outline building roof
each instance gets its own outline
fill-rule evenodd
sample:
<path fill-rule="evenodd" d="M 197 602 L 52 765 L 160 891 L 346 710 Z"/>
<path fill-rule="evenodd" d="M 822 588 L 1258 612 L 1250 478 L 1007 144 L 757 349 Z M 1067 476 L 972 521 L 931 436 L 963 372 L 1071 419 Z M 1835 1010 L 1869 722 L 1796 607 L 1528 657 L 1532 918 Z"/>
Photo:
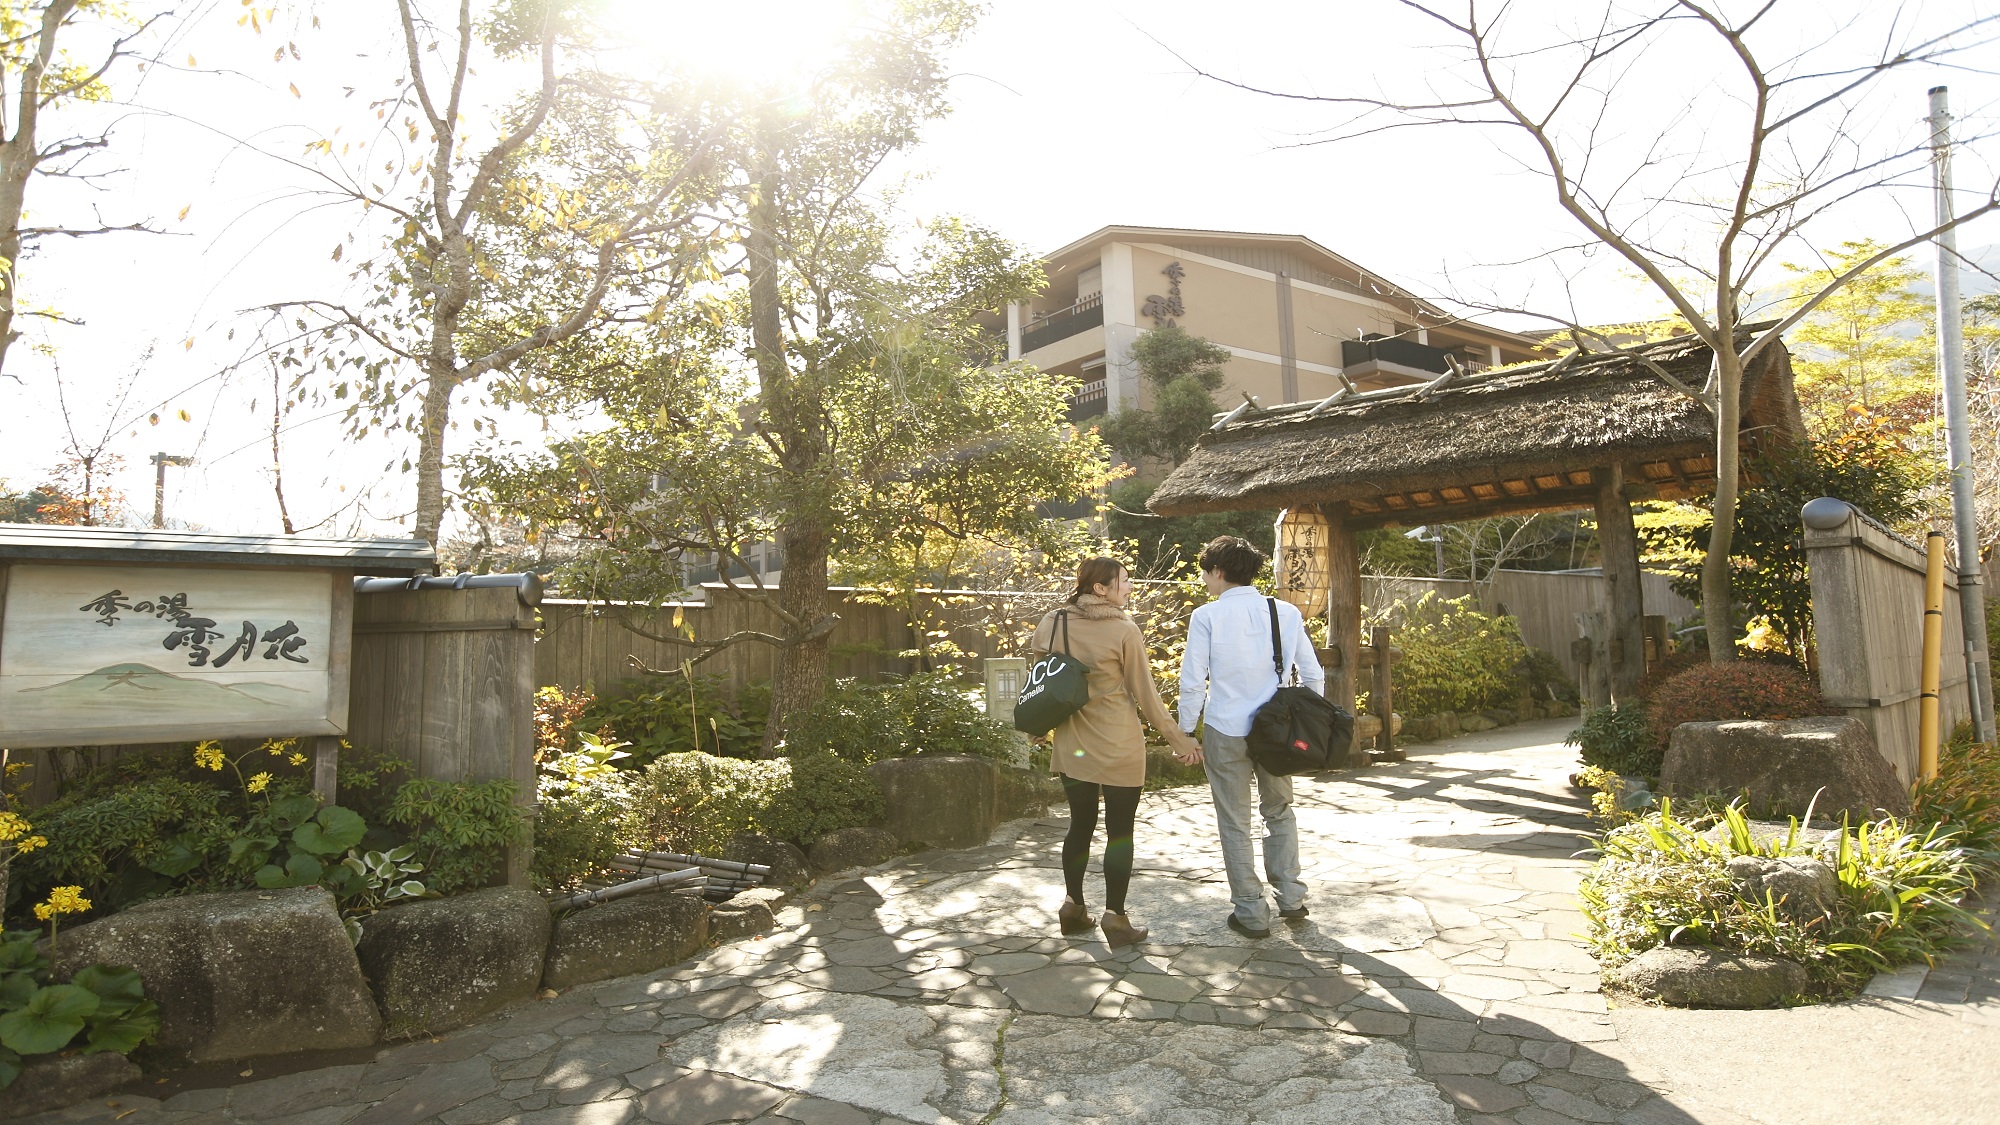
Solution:
<path fill-rule="evenodd" d="M 435 568 L 435 551 L 422 539 L 337 539 L 290 536 L 234 535 L 203 532 L 56 525 L 0 523 L 0 561 L 84 561 L 211 566 L 275 566 L 346 570 L 361 574 L 406 576 L 431 573 Z"/>
<path fill-rule="evenodd" d="M 1335 277 L 1337 287 L 1380 299 L 1406 303 L 1437 323 L 1430 325 L 1455 324 L 1510 340 L 1530 349 L 1541 346 L 1539 337 L 1460 319 L 1304 235 L 1260 232 L 1243 232 L 1122 225 L 1107 225 L 1044 256 L 1044 260 L 1056 263 L 1101 243 L 1115 241 L 1162 243 L 1194 253 L 1203 253 L 1203 244 L 1222 246 L 1264 245 L 1294 250 Z"/>
<path fill-rule="evenodd" d="M 1147 505 L 1162 516 L 1346 502 L 1348 521 L 1355 526 L 1453 521 L 1503 513 L 1588 507 L 1595 492 L 1589 471 L 1619 465 L 1627 470 L 1628 492 L 1671 497 L 1700 492 L 1714 471 L 1714 426 L 1709 411 L 1663 381 L 1637 357 L 1642 354 L 1692 388 L 1704 383 L 1713 357 L 1707 346 L 1688 336 L 1608 353 L 1574 353 L 1554 361 L 1497 368 L 1428 388 L 1415 386 L 1367 392 L 1328 404 L 1283 406 L 1256 413 L 1203 436 L 1192 455 L 1164 481 Z M 1744 428 L 1797 437 L 1803 433 L 1787 350 L 1777 342 L 1761 351 L 1744 375 Z"/>

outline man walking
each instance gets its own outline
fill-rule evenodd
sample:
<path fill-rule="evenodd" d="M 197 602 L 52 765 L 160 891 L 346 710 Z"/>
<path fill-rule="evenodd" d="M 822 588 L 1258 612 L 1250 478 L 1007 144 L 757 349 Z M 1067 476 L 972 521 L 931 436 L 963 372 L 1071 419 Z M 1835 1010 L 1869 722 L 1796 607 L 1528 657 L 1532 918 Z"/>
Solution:
<path fill-rule="evenodd" d="M 1256 711 L 1275 695 L 1281 681 L 1272 659 L 1271 602 L 1251 586 L 1267 561 L 1261 551 L 1242 538 L 1225 535 L 1208 543 L 1197 560 L 1206 586 L 1214 600 L 1193 611 L 1180 676 L 1179 723 L 1190 734 L 1200 719 L 1205 722 L 1202 744 L 1233 906 L 1227 926 L 1251 938 L 1269 937 L 1270 909 L 1255 866 L 1251 809 L 1253 775 L 1266 834 L 1263 839 L 1264 872 L 1273 887 L 1282 919 L 1296 922 L 1307 917 L 1290 778 L 1269 773 L 1251 761 L 1246 740 Z M 1304 684 L 1324 695 L 1325 675 L 1313 651 L 1299 610 L 1285 601 L 1275 601 L 1284 667 L 1297 669 Z"/>

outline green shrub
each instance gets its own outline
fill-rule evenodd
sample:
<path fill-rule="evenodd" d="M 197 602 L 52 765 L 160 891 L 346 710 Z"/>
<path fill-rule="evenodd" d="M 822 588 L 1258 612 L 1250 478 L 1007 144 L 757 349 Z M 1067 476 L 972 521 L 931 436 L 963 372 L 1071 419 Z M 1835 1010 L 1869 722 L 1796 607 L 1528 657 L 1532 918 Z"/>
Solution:
<path fill-rule="evenodd" d="M 1516 674 L 1534 699 L 1545 701 L 1560 701 L 1575 704 L 1579 697 L 1576 684 L 1569 678 L 1560 661 L 1552 654 L 1542 649 L 1530 647 Z"/>
<path fill-rule="evenodd" d="M 1696 945 L 1782 957 L 1805 965 L 1822 991 L 1832 994 L 1851 992 L 1878 970 L 1932 958 L 1966 942 L 1979 921 L 1962 906 L 1980 871 L 1973 855 L 1938 828 L 1920 829 L 1893 818 L 1851 826 L 1810 847 L 1797 832 L 1760 844 L 1737 806 L 1725 808 L 1720 818 L 1681 819 L 1664 799 L 1659 810 L 1606 834 L 1599 845 L 1600 860 L 1582 881 L 1579 893 L 1595 953 L 1613 966 L 1659 944 Z M 1841 893 L 1830 913 L 1804 918 L 1739 894 L 1727 870 L 1728 859 L 1738 855 L 1814 855 L 1834 869 Z M 1724 831 L 1704 834 L 1716 822 Z"/>
<path fill-rule="evenodd" d="M 769 836 L 805 846 L 832 831 L 872 823 L 883 815 L 885 803 L 883 791 L 863 767 L 827 752 L 791 754 L 789 782 L 756 817 L 757 827 Z"/>
<path fill-rule="evenodd" d="M 597 698 L 572 722 L 575 730 L 594 731 L 630 744 L 630 767 L 638 767 L 664 754 L 696 751 L 740 758 L 754 757 L 761 749 L 769 703 L 769 685 L 748 685 L 733 703 L 727 698 L 721 678 L 700 676 L 671 680 L 654 689 L 637 691 L 617 699 Z"/>
<path fill-rule="evenodd" d="M 758 830 L 759 816 L 789 784 L 791 764 L 787 759 L 743 760 L 692 752 L 661 755 L 643 770 L 636 782 L 626 828 L 646 849 L 717 856 L 734 834 Z"/>
<path fill-rule="evenodd" d="M 621 832 L 635 802 L 637 775 L 615 768 L 614 762 L 621 754 L 618 743 L 605 743 L 593 735 L 583 735 L 578 749 L 545 757 L 538 770 L 539 817 L 536 821 L 532 877 L 537 888 L 546 891 L 574 891 L 583 879 L 604 873 L 611 858 L 621 849 Z"/>
<path fill-rule="evenodd" d="M 1011 728 L 987 716 L 951 679 L 937 673 L 920 673 L 903 679 L 871 684 L 850 680 L 836 681 L 820 702 L 788 721 L 784 746 L 789 754 L 829 752 L 856 764 L 920 754 L 967 754 L 1008 761 L 1019 744 Z"/>
<path fill-rule="evenodd" d="M 402 784 L 383 817 L 385 823 L 403 829 L 406 845 L 413 850 L 415 860 L 423 865 L 425 886 L 435 894 L 449 896 L 493 885 L 503 874 L 506 848 L 526 842 L 529 826 L 525 811 L 514 802 L 519 787 L 512 780 L 452 781 L 418 778 Z"/>
<path fill-rule="evenodd" d="M 35 812 L 36 833 L 47 837 L 48 844 L 15 860 L 10 887 L 22 901 L 32 901 L 56 885 L 76 885 L 100 908 L 112 909 L 169 891 L 173 885 L 167 876 L 151 871 L 151 865 L 164 862 L 179 841 L 205 857 L 226 849 L 241 823 L 240 816 L 224 809 L 232 795 L 214 785 L 170 776 L 156 776 L 102 792 L 83 787 Z M 190 872 L 184 883 L 189 891 L 241 889 L 234 877 L 213 883 L 205 872 Z"/>
<path fill-rule="evenodd" d="M 1938 773 L 1934 779 L 1919 781 L 1914 790 L 1912 822 L 1924 825 L 1936 825 L 1953 835 L 1955 844 L 1968 850 L 1985 870 L 2000 868 L 2000 750 L 1974 743 L 1970 723 L 1961 723 L 1940 753 Z"/>
<path fill-rule="evenodd" d="M 1592 709 L 1565 744 L 1578 746 L 1583 763 L 1621 775 L 1657 778 L 1662 764 L 1663 752 L 1655 740 L 1647 710 L 1640 704 L 1621 708 L 1601 707 Z"/>
<path fill-rule="evenodd" d="M 1472 595 L 1443 601 L 1428 593 L 1413 603 L 1399 602 L 1390 612 L 1402 622 L 1392 642 L 1404 653 L 1392 672 L 1396 710 L 1413 715 L 1472 711 L 1515 704 L 1523 686 L 1519 676 L 1530 656 L 1514 618 L 1490 616 L 1476 609 Z"/>
<path fill-rule="evenodd" d="M 1656 747 L 1664 755 L 1673 730 L 1682 723 L 1736 720 L 1784 720 L 1827 714 L 1831 711 L 1807 676 L 1789 665 L 1768 662 L 1739 660 L 1724 664 L 1700 664 L 1670 677 L 1654 693 L 1648 708 Z"/>

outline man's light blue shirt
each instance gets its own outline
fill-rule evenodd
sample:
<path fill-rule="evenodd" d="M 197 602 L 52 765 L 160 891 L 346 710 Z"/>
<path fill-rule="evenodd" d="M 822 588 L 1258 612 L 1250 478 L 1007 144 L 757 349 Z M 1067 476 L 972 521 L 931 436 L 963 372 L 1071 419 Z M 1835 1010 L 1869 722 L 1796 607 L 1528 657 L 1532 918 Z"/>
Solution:
<path fill-rule="evenodd" d="M 1205 719 L 1208 729 L 1239 738 L 1249 733 L 1255 711 L 1276 694 L 1280 679 L 1272 658 L 1269 600 L 1253 586 L 1236 586 L 1193 611 L 1180 674 L 1179 721 L 1182 729 L 1192 734 L 1198 719 Z M 1323 696 L 1325 675 L 1308 638 L 1300 610 L 1281 599 L 1276 604 L 1284 664 L 1288 671 L 1296 666 L 1301 682 Z"/>

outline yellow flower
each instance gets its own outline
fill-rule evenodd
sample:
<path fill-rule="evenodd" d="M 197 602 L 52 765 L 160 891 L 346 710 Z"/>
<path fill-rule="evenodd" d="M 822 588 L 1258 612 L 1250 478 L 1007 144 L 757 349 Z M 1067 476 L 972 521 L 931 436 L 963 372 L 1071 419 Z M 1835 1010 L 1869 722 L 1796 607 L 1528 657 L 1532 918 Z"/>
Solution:
<path fill-rule="evenodd" d="M 272 779 L 272 775 L 267 772 L 259 772 L 251 777 L 247 784 L 247 790 L 251 793 L 260 793 L 267 787 Z"/>
<path fill-rule="evenodd" d="M 194 752 L 194 761 L 200 767 L 220 772 L 227 762 L 219 743 L 212 741 L 207 741 L 198 744 Z"/>
<path fill-rule="evenodd" d="M 288 759 L 289 764 L 294 767 L 299 767 L 305 765 L 309 759 L 304 754 L 298 753 L 292 753 Z"/>
<path fill-rule="evenodd" d="M 30 852 L 42 847 L 46 847 L 48 842 L 45 836 L 35 835 L 18 841 L 15 845 L 17 853 L 23 853 Z"/>
<path fill-rule="evenodd" d="M 296 745 L 297 739 L 284 739 L 282 740 L 267 740 L 262 748 L 275 757 L 282 756 Z"/>
<path fill-rule="evenodd" d="M 11 840 L 26 833 L 31 827 L 30 823 L 15 813 L 0 810 L 0 841 Z"/>
<path fill-rule="evenodd" d="M 53 888 L 47 901 L 34 907 L 34 913 L 38 919 L 46 921 L 56 915 L 78 913 L 91 909 L 92 903 L 81 895 L 81 886 L 66 886 Z"/>

